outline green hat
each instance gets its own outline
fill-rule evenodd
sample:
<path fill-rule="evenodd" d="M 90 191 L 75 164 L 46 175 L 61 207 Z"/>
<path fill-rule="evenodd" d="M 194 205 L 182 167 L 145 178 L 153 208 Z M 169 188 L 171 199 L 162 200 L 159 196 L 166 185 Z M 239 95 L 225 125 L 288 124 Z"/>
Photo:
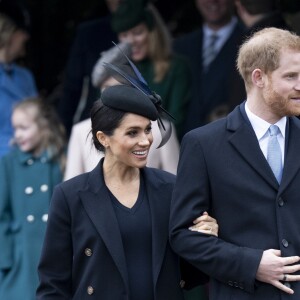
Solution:
<path fill-rule="evenodd" d="M 154 25 L 154 19 L 152 13 L 146 8 L 147 1 L 143 0 L 122 0 L 118 8 L 112 15 L 111 25 L 114 32 L 118 33 L 126 31 L 138 25 L 139 24 L 145 22 L 150 31 Z"/>

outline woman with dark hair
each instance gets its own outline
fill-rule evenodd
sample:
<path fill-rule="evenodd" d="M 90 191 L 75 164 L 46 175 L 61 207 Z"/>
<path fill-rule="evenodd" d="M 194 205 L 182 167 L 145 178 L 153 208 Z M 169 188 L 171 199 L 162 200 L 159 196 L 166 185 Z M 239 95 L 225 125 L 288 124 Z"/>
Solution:
<path fill-rule="evenodd" d="M 195 270 L 185 263 L 181 263 L 184 270 L 189 270 L 180 276 L 180 259 L 172 250 L 168 240 L 169 209 L 175 176 L 164 171 L 146 167 L 148 153 L 153 139 L 151 131 L 151 121 L 157 120 L 161 125 L 163 112 L 159 95 L 154 93 L 146 94 L 139 86 L 116 85 L 106 88 L 101 95 L 101 100 L 95 102 L 91 111 L 92 135 L 95 147 L 106 154 L 93 171 L 71 179 L 57 186 L 54 192 L 49 213 L 48 225 L 39 267 L 40 285 L 37 291 L 37 300 L 64 299 L 83 300 L 92 295 L 95 299 L 108 300 L 114 299 L 149 300 L 183 299 L 182 286 L 190 287 L 206 280 L 206 276 Z M 191 229 L 210 234 L 217 235 L 218 227 L 215 220 L 205 213 L 195 221 L 191 220 Z M 166 143 L 170 134 L 168 124 L 164 124 L 162 131 L 162 144 Z"/>

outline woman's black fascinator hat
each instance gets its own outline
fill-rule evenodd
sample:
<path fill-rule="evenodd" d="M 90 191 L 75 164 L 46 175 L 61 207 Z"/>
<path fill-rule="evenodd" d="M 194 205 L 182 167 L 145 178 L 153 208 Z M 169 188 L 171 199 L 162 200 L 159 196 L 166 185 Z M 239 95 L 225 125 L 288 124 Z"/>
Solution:
<path fill-rule="evenodd" d="M 103 66 L 106 68 L 110 75 L 122 84 L 109 87 L 104 90 L 101 95 L 101 99 L 104 105 L 116 109 L 141 115 L 153 121 L 157 120 L 159 129 L 161 133 L 162 139 L 158 147 L 159 148 L 166 144 L 172 133 L 171 119 L 175 119 L 162 107 L 162 101 L 160 96 L 153 91 L 151 91 L 147 83 L 135 65 L 121 49 L 119 49 L 122 53 L 123 60 L 119 62 L 119 65 L 103 62 Z"/>

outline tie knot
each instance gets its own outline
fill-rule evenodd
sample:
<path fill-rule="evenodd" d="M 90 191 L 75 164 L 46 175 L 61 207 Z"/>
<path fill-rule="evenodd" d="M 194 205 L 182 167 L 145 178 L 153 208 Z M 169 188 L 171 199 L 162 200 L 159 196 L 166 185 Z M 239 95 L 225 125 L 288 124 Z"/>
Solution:
<path fill-rule="evenodd" d="M 273 135 L 277 136 L 280 132 L 280 130 L 278 126 L 276 125 L 271 125 L 268 130 L 270 135 L 271 136 L 275 136 Z"/>
<path fill-rule="evenodd" d="M 218 35 L 214 33 L 210 35 L 209 40 L 210 45 L 214 45 L 216 42 L 218 38 Z"/>

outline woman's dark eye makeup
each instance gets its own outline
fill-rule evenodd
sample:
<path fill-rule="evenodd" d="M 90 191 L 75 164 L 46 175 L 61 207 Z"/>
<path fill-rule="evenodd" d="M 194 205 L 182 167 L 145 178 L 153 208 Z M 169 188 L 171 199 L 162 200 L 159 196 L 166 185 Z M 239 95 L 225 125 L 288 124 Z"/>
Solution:
<path fill-rule="evenodd" d="M 141 130 L 140 127 L 139 129 L 135 129 L 129 130 L 126 134 L 130 136 L 134 136 L 138 134 L 139 130 Z M 152 128 L 152 126 L 150 125 L 145 129 L 145 133 L 147 133 L 147 134 L 151 132 Z"/>

